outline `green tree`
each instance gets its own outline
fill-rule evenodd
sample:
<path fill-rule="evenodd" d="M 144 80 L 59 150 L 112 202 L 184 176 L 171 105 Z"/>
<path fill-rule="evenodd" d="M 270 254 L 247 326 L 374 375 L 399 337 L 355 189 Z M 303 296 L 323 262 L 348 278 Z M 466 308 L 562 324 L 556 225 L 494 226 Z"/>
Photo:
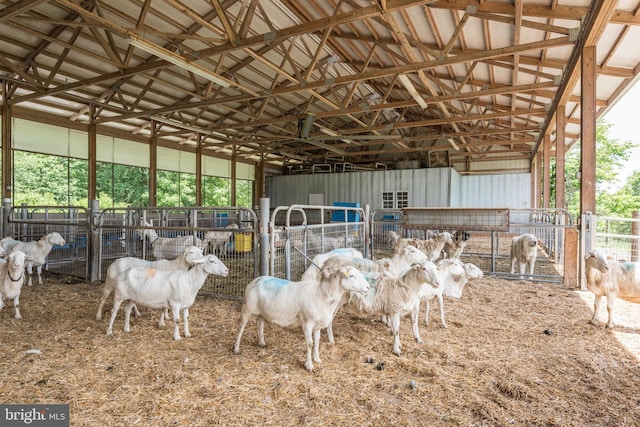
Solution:
<path fill-rule="evenodd" d="M 631 141 L 620 142 L 608 134 L 612 125 L 604 121 L 597 123 L 596 132 L 596 215 L 603 216 L 617 215 L 621 216 L 630 209 L 635 200 L 624 192 L 612 190 L 617 178 L 617 173 L 630 158 L 631 150 L 637 145 Z M 575 217 L 579 217 L 580 201 L 580 147 L 579 143 L 565 155 L 565 202 L 568 210 Z"/>

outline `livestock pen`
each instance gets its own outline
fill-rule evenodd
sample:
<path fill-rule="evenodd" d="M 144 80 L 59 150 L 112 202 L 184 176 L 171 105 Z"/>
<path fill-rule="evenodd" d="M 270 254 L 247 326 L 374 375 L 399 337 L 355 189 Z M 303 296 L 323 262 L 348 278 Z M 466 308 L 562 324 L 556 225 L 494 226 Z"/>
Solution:
<path fill-rule="evenodd" d="M 11 309 L 0 310 L 0 371 L 4 374 L 0 387 L 0 403 L 69 403 L 72 426 L 266 425 L 455 426 L 546 426 L 589 427 L 635 425 L 640 416 L 636 391 L 640 375 L 638 338 L 640 329 L 637 312 L 629 308 L 613 332 L 588 324 L 591 314 L 589 294 L 548 283 L 506 280 L 489 276 L 468 284 L 460 300 L 447 299 L 447 330 L 434 320 L 427 327 L 421 322 L 423 345 L 412 340 L 409 318 L 401 319 L 402 357 L 391 353 L 392 338 L 377 318 L 359 319 L 339 312 L 334 321 L 335 345 L 329 345 L 323 333 L 321 344 L 322 363 L 317 363 L 313 374 L 304 369 L 304 344 L 301 331 L 266 325 L 267 348 L 257 348 L 255 322 L 248 323 L 240 356 L 232 353 L 240 315 L 240 301 L 199 296 L 190 310 L 191 337 L 174 343 L 167 330 L 157 329 L 157 313 L 147 309 L 134 321 L 131 333 L 122 333 L 122 316 L 116 320 L 114 337 L 105 336 L 107 320 L 95 321 L 95 309 L 101 290 L 88 282 L 54 276 L 43 286 L 23 290 L 20 321 L 13 319 Z M 620 333 L 636 341 L 635 350 L 630 350 L 617 340 Z"/>

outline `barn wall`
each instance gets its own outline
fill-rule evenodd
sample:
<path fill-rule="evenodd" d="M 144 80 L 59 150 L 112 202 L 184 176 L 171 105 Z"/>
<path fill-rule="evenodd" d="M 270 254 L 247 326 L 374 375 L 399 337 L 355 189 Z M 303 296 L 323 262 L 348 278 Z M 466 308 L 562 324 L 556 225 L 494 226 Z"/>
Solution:
<path fill-rule="evenodd" d="M 452 168 L 432 168 L 430 169 L 414 169 L 323 174 L 272 176 L 266 178 L 266 194 L 271 200 L 271 206 L 285 206 L 295 204 L 309 204 L 309 194 L 324 194 L 325 205 L 330 205 L 334 202 L 356 202 L 363 206 L 369 204 L 372 210 L 382 208 L 382 192 L 408 191 L 409 201 L 409 207 L 448 207 L 451 200 L 451 191 L 450 186 L 452 173 L 458 175 Z"/>
<path fill-rule="evenodd" d="M 461 202 L 460 207 L 478 207 L 524 209 L 530 209 L 529 202 L 531 199 L 531 173 L 522 173 L 520 174 L 487 175 L 462 176 L 460 179 L 460 198 Z"/>
<path fill-rule="evenodd" d="M 373 209 L 382 208 L 382 192 L 408 191 L 409 197 L 409 207 L 488 207 L 529 208 L 528 203 L 530 199 L 530 173 L 497 175 L 462 176 L 451 168 L 432 168 L 430 169 L 418 169 L 322 174 L 276 176 L 266 177 L 266 197 L 270 197 L 272 206 L 285 206 L 295 204 L 309 204 L 309 194 L 324 195 L 324 205 L 330 205 L 334 202 L 357 202 L 363 207 L 368 204 Z"/>

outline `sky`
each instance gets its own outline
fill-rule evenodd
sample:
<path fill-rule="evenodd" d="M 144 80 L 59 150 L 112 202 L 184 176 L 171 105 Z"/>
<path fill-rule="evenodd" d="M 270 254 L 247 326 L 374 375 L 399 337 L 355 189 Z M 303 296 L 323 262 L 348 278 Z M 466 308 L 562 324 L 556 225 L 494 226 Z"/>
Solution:
<path fill-rule="evenodd" d="M 628 141 L 634 141 L 638 146 L 633 151 L 629 161 L 620 173 L 618 185 L 621 186 L 625 183 L 627 178 L 635 171 L 640 170 L 640 131 L 639 116 L 638 111 L 640 108 L 640 79 L 603 117 L 602 119 L 612 125 L 609 132 L 610 137 L 621 142 Z"/>

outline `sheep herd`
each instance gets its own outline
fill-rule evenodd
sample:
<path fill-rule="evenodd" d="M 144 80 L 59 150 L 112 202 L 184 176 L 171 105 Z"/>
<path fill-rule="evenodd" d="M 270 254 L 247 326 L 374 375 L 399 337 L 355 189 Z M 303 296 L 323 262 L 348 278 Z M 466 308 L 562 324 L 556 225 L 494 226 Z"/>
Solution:
<path fill-rule="evenodd" d="M 315 256 L 299 281 L 290 281 L 269 276 L 259 276 L 249 282 L 246 286 L 233 353 L 239 354 L 244 329 L 251 318 L 256 317 L 259 346 L 265 346 L 264 325 L 268 322 L 284 327 L 302 329 L 306 345 L 305 369 L 314 371 L 314 363 L 320 363 L 319 346 L 322 329 L 326 330 L 328 342 L 334 344 L 333 320 L 339 310 L 358 317 L 377 316 L 392 334 L 394 354 L 401 355 L 400 322 L 402 317 L 410 315 L 413 337 L 420 344 L 419 313 L 422 302 L 425 307 L 424 323 L 429 324 L 429 300 L 437 298 L 442 326 L 447 328 L 444 312 L 444 296 L 460 298 L 466 282 L 483 277 L 482 271 L 474 264 L 461 262 L 460 257 L 471 236 L 468 232 L 429 232 L 421 239 L 403 237 L 391 230 L 387 236 L 394 253 L 390 257 L 371 260 L 354 248 L 337 248 Z M 108 268 L 97 309 L 96 320 L 102 320 L 103 307 L 110 294 L 115 295 L 106 333 L 113 336 L 113 325 L 121 304 L 126 301 L 124 313 L 124 332 L 130 332 L 130 314 L 140 315 L 136 304 L 162 310 L 158 324 L 162 328 L 165 320 L 172 318 L 174 323 L 174 340 L 181 340 L 179 324 L 182 318 L 184 336 L 189 337 L 188 311 L 209 275 L 227 276 L 230 270 L 215 254 L 203 255 L 202 242 L 185 239 L 183 251 L 170 254 L 154 251 L 156 261 L 127 257 L 116 259 Z M 27 270 L 30 284 L 33 266 L 37 268 L 38 280 L 42 284 L 41 269 L 54 245 L 65 246 L 65 239 L 54 231 L 33 242 L 22 242 L 8 237 L 0 240 L 0 310 L 5 299 L 13 299 L 16 320 L 21 318 L 19 303 L 20 292 Z M 593 317 L 590 322 L 595 325 L 602 296 L 606 296 L 609 316 L 606 327 L 614 327 L 615 302 L 618 298 L 640 304 L 640 266 L 636 263 L 620 263 L 607 258 L 601 251 L 593 250 L 588 253 L 585 260 L 587 287 L 595 296 Z M 538 241 L 533 233 L 513 237 L 511 244 L 511 273 L 534 275 Z M 145 230 L 152 244 L 161 243 L 150 227 Z M 211 242 L 228 241 L 227 236 L 207 236 Z"/>

